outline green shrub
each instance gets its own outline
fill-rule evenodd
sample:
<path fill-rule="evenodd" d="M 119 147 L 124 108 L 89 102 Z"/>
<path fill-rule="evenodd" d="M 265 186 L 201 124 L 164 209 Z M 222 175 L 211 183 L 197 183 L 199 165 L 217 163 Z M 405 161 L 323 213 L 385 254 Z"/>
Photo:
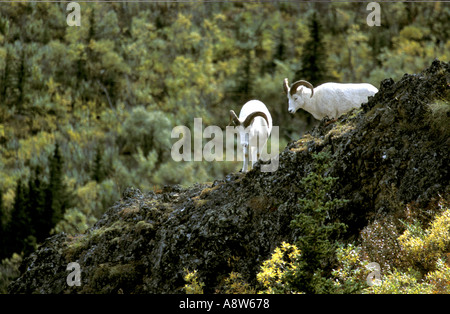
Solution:
<path fill-rule="evenodd" d="M 24 256 L 14 253 L 11 258 L 7 258 L 3 259 L 0 263 L 0 294 L 6 294 L 8 285 L 20 275 L 19 267 L 20 267 L 23 257 Z"/>
<path fill-rule="evenodd" d="M 348 244 L 347 246 L 341 246 L 337 249 L 336 254 L 338 265 L 332 272 L 333 277 L 335 278 L 333 282 L 334 286 L 334 293 L 342 293 L 346 294 L 351 293 L 360 293 L 362 289 L 367 287 L 367 276 L 369 275 L 368 262 L 361 258 L 361 247 L 358 247 L 352 244 Z"/>
<path fill-rule="evenodd" d="M 382 278 L 382 283 L 378 285 L 374 285 L 366 289 L 364 293 L 385 294 L 428 294 L 432 292 L 431 286 L 427 283 L 421 281 L 420 277 L 420 273 L 413 269 L 409 269 L 405 271 L 395 269 L 386 275 Z"/>
<path fill-rule="evenodd" d="M 298 229 L 300 232 L 300 236 L 295 244 L 302 253 L 297 260 L 295 269 L 289 272 L 290 273 L 287 277 L 298 290 L 308 293 L 329 293 L 332 289 L 332 283 L 330 277 L 332 269 L 332 265 L 335 260 L 335 252 L 338 246 L 338 241 L 339 237 L 346 229 L 346 225 L 338 221 L 330 219 L 333 210 L 344 205 L 347 200 L 337 199 L 332 199 L 329 193 L 332 187 L 338 178 L 330 176 L 327 171 L 330 167 L 330 155 L 324 151 L 313 155 L 314 165 L 315 169 L 300 181 L 300 189 L 304 191 L 304 197 L 299 199 L 299 213 L 291 223 L 291 227 Z"/>
<path fill-rule="evenodd" d="M 450 269 L 449 265 L 450 261 L 449 257 L 450 249 L 450 210 L 449 205 L 445 200 L 441 199 L 437 204 L 438 210 L 436 215 L 427 228 L 423 227 L 421 221 L 416 219 L 411 223 L 406 225 L 406 230 L 398 238 L 398 242 L 401 248 L 402 252 L 401 260 L 382 276 L 382 281 L 380 285 L 372 286 L 365 289 L 364 293 L 383 293 L 381 294 L 411 293 L 415 294 L 422 293 L 450 293 Z"/>

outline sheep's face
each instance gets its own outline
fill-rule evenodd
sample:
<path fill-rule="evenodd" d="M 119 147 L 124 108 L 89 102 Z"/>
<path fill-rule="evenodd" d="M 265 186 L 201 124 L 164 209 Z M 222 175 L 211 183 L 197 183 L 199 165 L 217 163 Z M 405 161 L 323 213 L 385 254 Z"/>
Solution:
<path fill-rule="evenodd" d="M 305 103 L 307 98 L 313 97 L 314 93 L 314 86 L 309 82 L 304 80 L 300 80 L 295 82 L 290 86 L 286 77 L 283 82 L 283 86 L 284 90 L 287 95 L 289 103 L 288 111 L 293 114 L 300 108 L 305 108 Z M 304 86 L 312 92 L 310 93 L 302 87 Z"/>
<path fill-rule="evenodd" d="M 289 94 L 291 93 L 287 93 L 289 105 L 288 109 L 289 113 L 294 114 L 298 109 L 303 107 L 304 103 L 304 98 L 302 94 L 303 92 L 303 87 L 300 87 L 295 94 L 291 95 Z"/>

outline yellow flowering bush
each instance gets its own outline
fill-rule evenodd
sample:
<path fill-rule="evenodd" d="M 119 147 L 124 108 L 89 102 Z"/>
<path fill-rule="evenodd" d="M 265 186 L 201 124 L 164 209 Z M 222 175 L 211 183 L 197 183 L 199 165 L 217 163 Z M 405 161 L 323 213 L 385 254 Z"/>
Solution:
<path fill-rule="evenodd" d="M 441 207 L 442 212 L 436 216 L 427 230 L 423 231 L 416 225 L 414 229 L 408 228 L 398 239 L 400 244 L 406 252 L 409 262 L 413 264 L 419 264 L 426 270 L 434 270 L 436 267 L 437 260 L 445 253 L 449 251 L 450 245 L 450 210 L 442 201 L 437 204 Z"/>
<path fill-rule="evenodd" d="M 288 282 L 285 277 L 288 271 L 294 271 L 296 268 L 296 262 L 301 253 L 299 249 L 294 245 L 284 242 L 282 242 L 280 246 L 275 249 L 274 252 L 269 260 L 264 261 L 260 271 L 257 275 L 257 281 L 265 288 L 260 292 L 272 294 L 277 293 L 291 293 Z"/>
<path fill-rule="evenodd" d="M 243 278 L 241 274 L 237 272 L 231 272 L 229 277 L 225 279 L 224 289 L 223 293 L 228 294 L 255 294 L 256 290 L 249 285 Z"/>
<path fill-rule="evenodd" d="M 437 263 L 437 270 L 428 273 L 425 280 L 429 281 L 432 287 L 432 293 L 438 294 L 450 294 L 450 267 L 440 258 Z"/>
<path fill-rule="evenodd" d="M 363 292 L 370 293 L 412 293 L 417 294 L 446 293 L 450 293 L 450 209 L 447 203 L 442 198 L 438 204 L 439 212 L 435 217 L 426 230 L 423 230 L 419 222 L 409 225 L 405 231 L 398 239 L 403 251 L 406 262 L 410 267 L 403 271 L 398 268 L 388 272 L 382 279 L 382 285 L 369 287 Z"/>
<path fill-rule="evenodd" d="M 185 268 L 185 273 L 184 280 L 187 282 L 184 287 L 186 294 L 203 294 L 203 291 L 204 283 L 199 280 L 197 270 L 195 270 L 191 272 L 186 269 Z"/>
<path fill-rule="evenodd" d="M 384 277 L 380 285 L 374 285 L 365 289 L 363 293 L 384 294 L 429 294 L 432 292 L 432 288 L 430 284 L 426 282 L 420 280 L 420 274 L 413 269 L 409 269 L 405 272 L 395 269 Z"/>

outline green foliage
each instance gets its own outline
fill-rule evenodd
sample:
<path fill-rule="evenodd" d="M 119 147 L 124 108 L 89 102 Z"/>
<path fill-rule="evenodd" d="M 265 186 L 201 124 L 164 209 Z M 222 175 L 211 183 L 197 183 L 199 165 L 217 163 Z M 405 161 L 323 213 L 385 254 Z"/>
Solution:
<path fill-rule="evenodd" d="M 333 276 L 336 278 L 334 284 L 337 292 L 348 293 L 402 294 L 416 294 L 449 293 L 450 281 L 449 239 L 448 235 L 450 228 L 448 203 L 442 199 L 438 203 L 438 212 L 425 230 L 420 222 L 416 220 L 406 226 L 406 230 L 398 237 L 398 242 L 403 253 L 399 259 L 392 260 L 391 268 L 386 268 L 384 264 L 380 264 L 381 283 L 370 286 L 365 284 L 368 273 L 367 266 L 372 260 L 368 259 L 366 249 L 352 245 L 339 249 L 337 253 L 339 266 L 333 271 Z"/>
<path fill-rule="evenodd" d="M 50 228 L 49 229 L 61 220 L 66 209 L 70 207 L 71 196 L 68 192 L 64 182 L 63 181 L 63 161 L 58 143 L 57 145 L 56 143 L 53 155 L 49 159 L 49 165 L 50 175 L 48 187 L 45 191 L 45 204 L 44 215 L 50 224 Z"/>
<path fill-rule="evenodd" d="M 328 58 L 325 46 L 323 40 L 323 31 L 316 12 L 314 12 L 311 17 L 308 25 L 309 29 L 310 38 L 305 42 L 301 59 L 301 68 L 295 74 L 295 78 L 293 79 L 299 78 L 310 81 L 315 87 L 330 80 L 330 74 L 328 74 L 327 63 Z"/>
<path fill-rule="evenodd" d="M 406 270 L 408 271 L 402 272 L 395 269 L 394 271 L 389 273 L 382 281 L 381 285 L 374 285 L 369 288 L 367 292 L 371 293 L 380 294 L 428 294 L 432 292 L 431 287 L 427 283 L 421 282 L 418 272 L 411 269 Z"/>
<path fill-rule="evenodd" d="M 92 172 L 91 178 L 97 182 L 99 183 L 103 181 L 106 177 L 107 175 L 107 171 L 103 157 L 103 148 L 99 145 L 96 150 Z"/>
<path fill-rule="evenodd" d="M 29 228 L 31 221 L 27 206 L 26 188 L 20 180 L 17 184 L 15 195 L 13 210 L 11 214 L 11 219 L 8 225 L 8 242 L 6 245 L 7 249 L 7 256 L 15 252 L 22 253 L 22 252 L 29 253 L 33 251 L 33 245 L 36 239 L 32 240 L 33 236 Z"/>
<path fill-rule="evenodd" d="M 448 260 L 448 256 L 445 263 L 443 260 L 445 259 L 439 259 L 436 264 L 436 270 L 429 272 L 426 276 L 425 281 L 428 282 L 432 289 L 432 293 L 437 294 L 450 294 L 450 269 Z"/>
<path fill-rule="evenodd" d="M 381 284 L 373 286 L 364 290 L 364 293 L 385 294 L 446 294 L 450 293 L 450 266 L 441 260 L 438 260 L 435 271 L 429 272 L 424 278 L 417 269 L 410 268 L 405 271 L 401 271 L 396 269 L 393 271 L 388 273 L 383 279 Z"/>
<path fill-rule="evenodd" d="M 351 291 L 354 283 L 347 283 L 336 286 L 331 279 L 332 273 L 336 273 L 332 269 L 336 262 L 336 253 L 339 237 L 346 230 L 346 225 L 331 219 L 332 212 L 345 204 L 346 200 L 334 199 L 328 194 L 337 178 L 329 176 L 330 162 L 330 153 L 320 152 L 312 155 L 314 168 L 300 181 L 299 188 L 303 193 L 303 197 L 300 198 L 298 208 L 299 212 L 291 222 L 291 227 L 299 231 L 298 239 L 294 245 L 282 243 L 280 247 L 276 248 L 271 258 L 263 263 L 261 270 L 257 275 L 258 282 L 262 285 L 264 293 L 319 293 L 344 292 Z M 337 275 L 345 279 L 351 275 L 342 272 Z M 338 258 L 346 254 L 338 252 Z"/>
<path fill-rule="evenodd" d="M 322 290 L 318 289 L 312 291 L 317 293 L 324 292 L 330 293 L 359 294 L 424 294 L 449 293 L 450 281 L 449 236 L 450 224 L 448 219 L 450 210 L 447 202 L 442 198 L 437 205 L 437 213 L 427 228 L 423 228 L 419 221 L 415 220 L 407 225 L 406 230 L 397 238 L 402 254 L 395 259 L 390 260 L 391 265 L 380 263 L 380 281 L 372 285 L 367 284 L 367 278 L 373 270 L 369 268 L 369 263 L 379 261 L 371 259 L 368 255 L 379 256 L 368 251 L 368 247 L 356 246 L 355 244 L 339 245 L 336 250 L 336 258 L 331 274 L 310 276 L 310 284 L 304 286 L 309 288 L 313 284 L 322 285 Z M 297 246 L 283 243 L 280 247 L 276 248 L 271 258 L 263 263 L 261 270 L 257 275 L 258 282 L 263 286 L 262 293 L 279 293 L 308 292 L 298 289 L 298 279 L 296 275 L 303 272 L 301 260 L 303 253 Z"/>
<path fill-rule="evenodd" d="M 167 152 L 170 151 L 171 143 L 170 143 L 171 122 L 167 116 L 161 111 L 149 111 L 140 106 L 133 109 L 129 117 L 124 121 L 123 130 L 119 135 L 119 141 L 124 141 L 122 151 L 127 151 L 131 154 L 137 154 L 139 149 L 140 149 L 144 157 L 148 156 L 151 151 L 156 153 L 157 162 L 162 162 L 170 157 Z"/>
<path fill-rule="evenodd" d="M 450 209 L 447 208 L 435 217 L 428 229 L 424 230 L 419 226 L 421 225 L 414 224 L 403 233 L 398 239 L 400 244 L 406 252 L 406 258 L 411 265 L 417 266 L 426 271 L 434 270 L 439 259 L 442 258 L 443 254 L 448 252 L 450 245 Z M 442 202 L 439 206 L 445 206 Z"/>
<path fill-rule="evenodd" d="M 1 257 L 9 257 L 15 252 L 29 254 L 35 249 L 37 243 L 45 239 L 49 234 L 52 229 L 63 217 L 65 210 L 70 207 L 70 201 L 71 195 L 68 190 L 62 179 L 63 169 L 62 170 L 63 162 L 58 145 L 56 145 L 54 152 L 49 158 L 50 170 L 49 183 L 41 181 L 41 171 L 40 167 L 36 167 L 30 176 L 27 184 L 22 183 L 20 178 L 16 186 L 14 197 L 14 201 L 10 219 L 6 222 L 2 223 L 1 233 L 4 240 Z M 2 209 L 2 218 L 6 212 Z"/>
<path fill-rule="evenodd" d="M 327 171 L 330 166 L 328 161 L 330 157 L 328 153 L 322 152 L 312 155 L 314 162 L 315 169 L 300 181 L 300 189 L 305 192 L 304 197 L 299 199 L 299 213 L 291 223 L 291 227 L 300 230 L 300 236 L 295 244 L 302 253 L 297 262 L 296 268 L 291 274 L 289 279 L 298 290 L 308 293 L 326 293 L 330 287 L 329 276 L 338 242 L 339 236 L 346 230 L 346 225 L 337 221 L 330 220 L 332 211 L 344 205 L 346 200 L 331 198 L 329 192 L 338 178 L 328 176 Z"/>
<path fill-rule="evenodd" d="M 366 280 L 369 273 L 368 266 L 369 262 L 361 258 L 362 255 L 361 248 L 349 243 L 347 246 L 341 246 L 336 250 L 337 266 L 332 272 L 333 278 L 334 293 L 350 294 L 353 293 L 360 293 L 362 289 L 367 287 Z"/>
<path fill-rule="evenodd" d="M 8 293 L 7 288 L 11 281 L 15 280 L 20 274 L 19 268 L 23 259 L 22 255 L 15 253 L 9 258 L 6 258 L 1 261 L 0 266 L 0 294 L 4 294 Z"/>

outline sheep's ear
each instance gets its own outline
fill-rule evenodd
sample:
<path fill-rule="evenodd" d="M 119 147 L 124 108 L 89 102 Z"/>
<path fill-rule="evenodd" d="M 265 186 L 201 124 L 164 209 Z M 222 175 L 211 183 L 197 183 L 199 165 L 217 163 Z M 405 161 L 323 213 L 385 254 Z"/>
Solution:
<path fill-rule="evenodd" d="M 288 94 L 289 90 L 289 87 L 288 80 L 289 79 L 285 78 L 283 83 L 283 87 L 286 94 Z"/>
<path fill-rule="evenodd" d="M 293 83 L 290 89 L 290 93 L 292 97 L 297 91 L 297 88 L 300 86 L 306 86 L 306 87 L 311 89 L 311 97 L 313 96 L 314 92 L 314 86 L 310 83 L 306 81 L 302 80 L 301 80 Z"/>

